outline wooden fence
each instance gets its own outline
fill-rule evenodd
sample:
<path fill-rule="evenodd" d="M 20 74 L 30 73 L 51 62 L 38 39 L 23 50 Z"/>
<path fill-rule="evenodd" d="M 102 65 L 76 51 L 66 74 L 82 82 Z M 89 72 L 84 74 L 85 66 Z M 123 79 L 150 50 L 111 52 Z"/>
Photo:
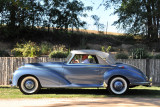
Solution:
<path fill-rule="evenodd" d="M 0 57 L 0 85 L 9 85 L 9 79 L 12 78 L 12 75 L 15 70 L 24 63 L 28 63 L 43 62 L 60 62 L 66 60 L 62 58 L 56 58 L 40 57 L 35 58 L 21 57 Z M 135 66 L 144 72 L 148 77 L 152 77 L 152 80 L 154 85 L 159 85 L 160 87 L 160 60 L 158 59 L 120 59 L 116 61 L 121 62 L 129 64 Z"/>

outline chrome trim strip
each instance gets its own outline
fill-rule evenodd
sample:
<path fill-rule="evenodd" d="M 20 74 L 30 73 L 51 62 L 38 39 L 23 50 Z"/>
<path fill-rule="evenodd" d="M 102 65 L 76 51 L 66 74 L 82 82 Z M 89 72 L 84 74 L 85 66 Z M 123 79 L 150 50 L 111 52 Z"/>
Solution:
<path fill-rule="evenodd" d="M 38 68 L 36 67 L 41 68 L 45 68 L 41 66 L 22 66 L 25 68 Z M 51 67 L 58 68 L 62 68 L 62 66 L 52 66 L 54 65 L 50 66 L 52 65 L 48 65 L 44 67 Z"/>
<path fill-rule="evenodd" d="M 64 66 L 45 66 L 46 67 L 38 66 L 33 67 L 35 66 L 24 66 L 24 68 L 37 68 L 35 69 L 48 67 L 55 68 L 63 68 Z M 85 68 L 83 67 L 92 68 L 114 68 L 112 67 L 101 67 L 87 66 L 78 66 L 79 67 Z M 77 66 L 77 65 L 75 65 L 73 66 L 72 67 L 77 67 Z M 72 66 L 66 66 L 64 67 L 70 67 Z M 71 65 L 70 63 L 69 65 Z"/>
<path fill-rule="evenodd" d="M 88 66 L 72 66 L 73 67 L 71 68 L 75 67 L 88 68 L 114 68 L 112 67 L 100 67 Z M 64 66 L 67 67 L 71 67 L 71 66 Z"/>

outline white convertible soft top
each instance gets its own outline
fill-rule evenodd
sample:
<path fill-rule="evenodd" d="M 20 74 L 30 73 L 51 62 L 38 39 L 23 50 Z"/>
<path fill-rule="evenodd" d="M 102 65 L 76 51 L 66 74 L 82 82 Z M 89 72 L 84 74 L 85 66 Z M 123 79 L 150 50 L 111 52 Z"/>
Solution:
<path fill-rule="evenodd" d="M 103 51 L 93 50 L 75 50 L 71 51 L 71 53 L 76 54 L 88 54 L 97 55 L 101 57 L 102 58 L 107 58 L 109 55 L 109 53 L 101 52 Z"/>
<path fill-rule="evenodd" d="M 72 50 L 71 53 L 74 54 L 88 54 L 97 55 L 103 59 L 105 59 L 108 63 L 112 63 L 112 64 L 116 62 L 114 60 L 109 53 L 104 52 L 96 50 Z"/>

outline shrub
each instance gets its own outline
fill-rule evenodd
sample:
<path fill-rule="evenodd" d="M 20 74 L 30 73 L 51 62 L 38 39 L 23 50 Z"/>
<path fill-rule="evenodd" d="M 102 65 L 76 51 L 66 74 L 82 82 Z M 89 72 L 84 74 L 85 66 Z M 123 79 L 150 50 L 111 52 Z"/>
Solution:
<path fill-rule="evenodd" d="M 65 45 L 55 45 L 54 47 L 53 45 L 53 50 L 49 55 L 50 58 L 66 58 L 67 57 L 69 52 L 67 48 L 66 49 Z"/>
<path fill-rule="evenodd" d="M 0 50 L 0 57 L 9 57 L 10 56 L 9 53 L 3 50 Z"/>
<path fill-rule="evenodd" d="M 130 53 L 133 59 L 143 59 L 150 58 L 150 56 L 147 51 L 148 50 L 146 50 L 143 48 L 134 48 L 130 50 L 131 52 Z"/>
<path fill-rule="evenodd" d="M 108 52 L 109 53 L 112 47 L 110 46 L 109 45 L 106 49 L 105 46 L 102 46 L 101 49 L 101 51 L 106 52 Z"/>
<path fill-rule="evenodd" d="M 119 53 L 118 54 L 117 53 L 115 57 L 117 58 L 115 59 L 128 59 L 128 55 L 124 53 Z"/>
<path fill-rule="evenodd" d="M 102 46 L 101 49 L 102 52 L 105 52 L 105 46 Z"/>
<path fill-rule="evenodd" d="M 158 54 L 154 56 L 154 59 L 160 59 L 160 54 Z"/>
<path fill-rule="evenodd" d="M 11 52 L 14 57 L 23 57 L 22 53 L 18 51 L 12 50 Z"/>
<path fill-rule="evenodd" d="M 61 44 L 53 46 L 53 51 L 57 51 L 62 52 L 68 51 L 68 49 L 64 46 L 66 45 L 62 45 Z"/>
<path fill-rule="evenodd" d="M 15 47 L 12 51 L 13 55 L 16 56 L 31 57 L 35 57 L 40 55 L 40 51 L 38 45 L 37 47 L 36 43 L 29 41 L 29 42 L 22 44 L 17 43 Z"/>
<path fill-rule="evenodd" d="M 68 52 L 57 51 L 53 51 L 49 54 L 49 58 L 66 58 L 68 56 Z"/>
<path fill-rule="evenodd" d="M 49 55 L 47 54 L 51 53 L 52 49 L 52 44 L 45 42 L 44 42 L 40 44 L 40 50 L 42 55 Z"/>

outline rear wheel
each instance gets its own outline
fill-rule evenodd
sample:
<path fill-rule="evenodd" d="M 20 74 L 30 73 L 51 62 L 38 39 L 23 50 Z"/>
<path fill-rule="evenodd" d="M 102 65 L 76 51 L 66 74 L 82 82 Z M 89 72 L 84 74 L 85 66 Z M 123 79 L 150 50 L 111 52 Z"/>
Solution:
<path fill-rule="evenodd" d="M 111 92 L 113 94 L 120 95 L 126 93 L 128 90 L 128 84 L 126 80 L 127 79 L 125 79 L 121 77 L 114 77 L 114 79 L 113 77 L 109 83 L 108 88 L 109 92 Z"/>
<path fill-rule="evenodd" d="M 34 94 L 36 93 L 40 90 L 40 86 L 39 82 L 35 77 L 31 76 L 27 76 L 23 78 L 22 79 L 20 82 L 20 86 L 19 84 L 20 91 L 24 94 Z"/>

